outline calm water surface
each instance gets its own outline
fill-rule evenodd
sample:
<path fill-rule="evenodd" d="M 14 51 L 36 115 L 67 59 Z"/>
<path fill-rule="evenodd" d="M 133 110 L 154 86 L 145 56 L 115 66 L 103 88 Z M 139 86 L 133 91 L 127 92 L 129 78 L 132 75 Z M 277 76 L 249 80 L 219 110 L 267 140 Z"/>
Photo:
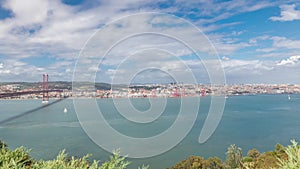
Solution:
<path fill-rule="evenodd" d="M 290 139 L 300 140 L 300 95 L 291 95 L 291 100 L 288 100 L 287 95 L 258 95 L 254 96 L 229 96 L 222 119 L 217 129 L 213 135 L 205 144 L 198 144 L 198 138 L 210 105 L 210 97 L 205 97 L 201 98 L 201 102 L 196 122 L 191 131 L 185 139 L 173 149 L 165 153 L 158 156 L 144 159 L 127 159 L 133 162 L 129 168 L 135 168 L 142 164 L 149 164 L 151 168 L 164 168 L 169 167 L 191 155 L 197 155 L 206 157 L 215 156 L 225 159 L 227 147 L 231 144 L 235 144 L 243 149 L 244 154 L 255 146 L 260 151 L 266 151 L 273 150 L 276 143 L 287 145 Z M 82 129 L 79 123 L 73 107 L 72 99 L 68 99 L 58 103 L 14 120 L 0 126 L 0 139 L 8 143 L 10 148 L 15 148 L 23 145 L 30 149 L 33 157 L 40 159 L 53 159 L 61 149 L 66 149 L 69 155 L 82 156 L 89 153 L 93 154 L 93 158 L 103 161 L 107 159 L 110 154 L 99 147 L 89 139 Z M 111 99 L 101 99 L 97 100 L 100 108 L 110 125 L 120 132 L 133 137 L 147 137 L 156 135 L 167 129 L 176 119 L 180 106 L 180 99 L 169 98 L 164 112 L 159 119 L 151 123 L 143 125 L 139 125 L 128 121 L 121 116 L 114 107 Z M 0 100 L 0 121 L 35 108 L 41 106 L 41 100 Z M 132 103 L 138 110 L 147 110 L 150 105 L 148 99 L 132 99 Z M 63 112 L 64 108 L 68 109 L 67 113 Z"/>

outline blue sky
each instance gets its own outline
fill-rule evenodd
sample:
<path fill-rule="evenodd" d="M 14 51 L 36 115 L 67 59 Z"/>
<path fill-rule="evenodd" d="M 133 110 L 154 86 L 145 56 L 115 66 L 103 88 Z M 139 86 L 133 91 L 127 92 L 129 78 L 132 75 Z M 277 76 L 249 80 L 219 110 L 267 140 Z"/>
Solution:
<path fill-rule="evenodd" d="M 48 73 L 51 81 L 60 80 L 71 81 L 78 56 L 81 50 L 92 35 L 98 30 L 106 29 L 104 26 L 122 17 L 145 12 L 157 12 L 171 14 L 186 20 L 201 30 L 213 45 L 219 56 L 225 75 L 227 83 L 300 83 L 300 2 L 296 0 L 280 1 L 263 0 L 259 1 L 236 0 L 228 1 L 171 0 L 165 1 L 127 0 L 121 1 L 87 0 L 0 0 L 0 81 L 41 81 L 42 73 Z M 156 66 L 155 71 L 150 71 L 141 70 L 134 78 L 138 83 L 147 82 L 169 82 L 165 79 L 174 79 L 170 74 L 177 74 L 182 77 L 186 77 L 184 73 L 186 66 L 190 68 L 199 83 L 207 83 L 207 75 L 200 60 L 196 60 L 192 55 L 184 50 L 178 50 L 170 40 L 154 37 L 145 37 L 126 41 L 105 57 L 105 62 L 95 67 L 87 64 L 87 68 L 96 72 L 97 76 L 96 81 L 111 82 L 113 78 L 120 77 L 119 82 L 139 66 L 132 65 Z M 155 44 L 165 44 L 165 50 L 169 50 L 169 54 L 162 52 L 137 52 L 138 56 L 130 55 L 134 50 L 140 50 L 134 46 L 147 46 L 152 49 Z M 142 18 L 139 25 L 126 24 L 116 29 L 119 34 L 142 25 L 146 31 L 154 28 L 145 28 L 149 25 L 150 19 Z M 176 24 L 172 25 L 167 19 L 160 23 L 168 25 L 166 32 L 177 29 Z M 180 30 L 178 34 L 185 33 L 191 40 L 196 37 L 186 30 Z M 108 41 L 117 32 L 111 32 L 101 38 Z M 134 59 L 136 56 L 135 62 L 129 60 L 124 62 L 124 58 Z M 171 72 L 167 78 L 165 70 Z M 130 66 L 119 66 L 126 63 Z M 174 59 L 175 55 L 182 59 Z M 158 68 L 163 68 L 159 74 Z M 180 64 L 183 60 L 184 66 Z M 116 72 L 121 73 L 116 76 Z"/>

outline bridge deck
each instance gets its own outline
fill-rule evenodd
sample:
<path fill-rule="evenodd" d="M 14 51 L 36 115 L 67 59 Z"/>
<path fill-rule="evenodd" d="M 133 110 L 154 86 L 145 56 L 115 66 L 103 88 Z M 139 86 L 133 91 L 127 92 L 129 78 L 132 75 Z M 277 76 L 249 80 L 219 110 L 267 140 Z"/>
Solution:
<path fill-rule="evenodd" d="M 43 90 L 31 91 L 24 91 L 20 92 L 6 93 L 0 93 L 0 98 L 10 97 L 24 95 L 30 94 L 34 94 L 46 92 L 63 92 L 63 90 L 57 89 L 52 89 L 54 90 L 41 91 Z"/>

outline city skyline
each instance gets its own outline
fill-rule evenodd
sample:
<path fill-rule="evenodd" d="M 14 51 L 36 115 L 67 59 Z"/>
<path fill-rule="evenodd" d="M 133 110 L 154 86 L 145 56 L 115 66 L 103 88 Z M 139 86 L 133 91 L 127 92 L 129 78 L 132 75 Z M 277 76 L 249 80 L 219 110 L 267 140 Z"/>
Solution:
<path fill-rule="evenodd" d="M 298 30 L 300 23 L 300 3 L 296 1 L 278 2 L 266 1 L 209 1 L 205 2 L 193 1 L 159 1 L 151 2 L 139 0 L 121 2 L 78 0 L 74 1 L 44 0 L 23 1 L 11 0 L 11 1 L 0 1 L 0 82 L 13 81 L 40 81 L 42 73 L 49 73 L 51 81 L 72 81 L 73 72 L 78 55 L 88 39 L 98 30 L 115 20 L 122 17 L 143 12 L 153 12 L 166 13 L 184 19 L 197 27 L 205 34 L 215 48 L 218 54 L 225 73 L 226 83 L 231 84 L 265 83 L 294 84 L 300 84 L 300 34 Z M 163 52 L 149 51 L 138 56 L 132 55 L 131 51 L 124 50 L 143 42 L 143 38 L 138 38 L 126 41 L 125 45 L 116 48 L 99 67 L 87 67 L 98 72 L 95 81 L 100 82 L 111 83 L 111 79 L 122 60 L 130 55 L 137 65 L 162 67 L 162 70 L 152 69 L 142 71 L 131 81 L 135 83 L 167 83 L 173 80 L 168 71 L 173 71 L 183 78 L 186 64 L 193 73 L 198 83 L 209 83 L 209 78 L 201 61 L 196 59 L 194 55 L 184 50 L 180 50 L 168 39 L 156 38 L 148 36 L 153 44 L 163 44 L 173 53 L 167 55 Z M 151 21 L 152 25 L 141 23 L 148 30 L 153 30 L 153 23 L 169 23 L 161 17 L 154 21 L 144 17 L 142 21 Z M 129 24 L 130 26 L 125 25 L 115 28 L 116 32 L 121 33 L 138 26 Z M 132 74 L 132 69 L 125 65 L 121 71 L 120 80 L 127 74 Z M 169 26 L 165 28 L 170 32 L 177 32 L 179 27 Z M 187 33 L 187 37 L 192 39 L 195 35 Z M 106 36 L 102 39 L 109 39 L 109 35 Z M 154 64 L 152 57 L 156 59 Z M 174 59 L 175 55 L 178 59 Z"/>
<path fill-rule="evenodd" d="M 91 89 L 91 84 L 85 83 L 77 84 L 74 89 L 71 82 L 56 82 L 30 83 L 22 83 L 0 83 L 0 99 L 36 99 L 43 98 L 43 101 L 51 98 L 55 98 L 57 99 L 70 97 L 81 98 L 153 98 L 186 97 L 203 97 L 207 95 L 210 96 L 222 96 L 226 98 L 229 96 L 250 95 L 287 95 L 288 100 L 291 100 L 291 95 L 300 93 L 300 84 L 296 85 L 288 84 L 250 84 L 234 85 L 218 86 L 206 84 L 164 84 L 131 85 L 130 86 L 124 85 L 113 85 L 98 83 L 93 87 Z"/>

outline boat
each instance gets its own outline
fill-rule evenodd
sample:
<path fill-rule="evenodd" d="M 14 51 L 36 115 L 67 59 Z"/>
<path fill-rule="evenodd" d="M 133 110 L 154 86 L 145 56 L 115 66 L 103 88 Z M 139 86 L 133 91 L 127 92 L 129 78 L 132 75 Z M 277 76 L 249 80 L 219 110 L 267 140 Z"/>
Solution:
<path fill-rule="evenodd" d="M 291 100 L 291 98 L 289 94 L 288 96 L 288 100 Z"/>
<path fill-rule="evenodd" d="M 64 108 L 64 111 L 62 112 L 67 113 L 68 112 L 67 108 Z"/>
<path fill-rule="evenodd" d="M 48 100 L 44 100 L 43 99 L 42 104 L 48 104 Z"/>

